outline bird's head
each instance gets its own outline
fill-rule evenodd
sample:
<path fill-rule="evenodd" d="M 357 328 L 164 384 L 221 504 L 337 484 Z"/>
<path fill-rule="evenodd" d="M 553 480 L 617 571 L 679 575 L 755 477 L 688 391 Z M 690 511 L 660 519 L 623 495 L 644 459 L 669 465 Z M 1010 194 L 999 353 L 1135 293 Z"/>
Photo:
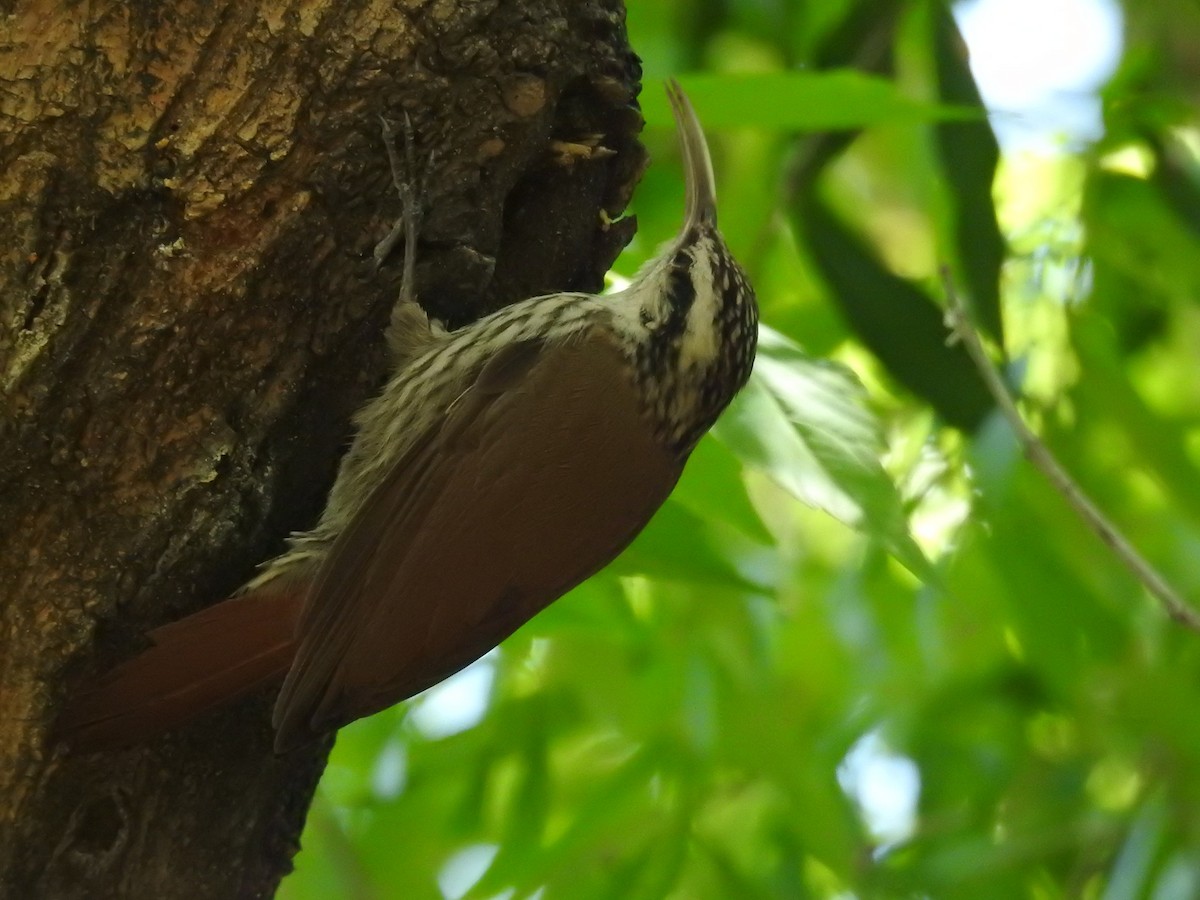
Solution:
<path fill-rule="evenodd" d="M 672 80 L 666 85 L 681 142 L 685 170 L 686 198 L 684 222 L 677 236 L 639 272 L 625 293 L 635 306 L 643 334 L 638 343 L 638 367 L 644 379 L 668 384 L 686 407 L 672 411 L 673 419 L 695 419 L 701 432 L 708 427 L 750 375 L 757 341 L 758 311 L 754 291 L 718 229 L 715 184 L 710 155 L 705 137 L 693 107 L 678 83 Z"/>

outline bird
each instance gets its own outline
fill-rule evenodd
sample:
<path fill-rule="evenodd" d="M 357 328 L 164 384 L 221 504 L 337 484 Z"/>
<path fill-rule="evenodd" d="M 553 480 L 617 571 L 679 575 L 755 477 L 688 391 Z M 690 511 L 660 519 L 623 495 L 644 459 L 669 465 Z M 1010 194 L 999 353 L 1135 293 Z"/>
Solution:
<path fill-rule="evenodd" d="M 228 599 L 149 632 L 149 648 L 70 693 L 53 731 L 75 754 L 108 751 L 138 744 L 257 690 L 281 683 L 273 710 L 274 750 L 280 755 L 429 688 L 483 656 L 549 604 L 611 562 L 638 534 L 673 491 L 691 451 L 750 377 L 759 330 L 755 292 L 718 228 L 715 185 L 709 150 L 692 103 L 674 78 L 666 86 L 683 155 L 686 206 L 680 229 L 623 289 L 607 295 L 556 293 L 522 300 L 452 332 L 430 322 L 416 300 L 413 271 L 420 209 L 390 139 L 387 150 L 403 203 L 404 276 L 387 334 L 394 364 L 385 386 L 355 417 L 355 432 L 316 527 L 289 537 L 287 549 Z"/>

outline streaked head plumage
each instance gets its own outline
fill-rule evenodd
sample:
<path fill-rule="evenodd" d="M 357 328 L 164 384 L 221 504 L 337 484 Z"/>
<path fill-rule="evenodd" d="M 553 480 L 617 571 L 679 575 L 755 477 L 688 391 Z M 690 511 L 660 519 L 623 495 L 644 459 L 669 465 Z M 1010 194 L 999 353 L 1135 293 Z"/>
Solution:
<path fill-rule="evenodd" d="M 709 427 L 750 375 L 757 338 L 758 311 L 753 289 L 717 227 L 716 189 L 709 148 L 694 108 L 678 83 L 672 80 L 666 85 L 682 149 L 686 188 L 685 215 L 679 234 L 640 272 L 628 291 L 631 300 L 638 304 L 643 335 L 637 346 L 638 370 L 648 394 L 655 397 L 656 414 L 669 433 L 669 441 L 687 450 Z"/>

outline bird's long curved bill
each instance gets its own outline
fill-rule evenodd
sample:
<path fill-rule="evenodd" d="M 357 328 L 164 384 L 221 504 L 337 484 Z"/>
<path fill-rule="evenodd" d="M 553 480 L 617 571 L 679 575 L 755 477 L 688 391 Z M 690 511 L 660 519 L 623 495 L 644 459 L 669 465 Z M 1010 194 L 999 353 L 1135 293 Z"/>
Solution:
<path fill-rule="evenodd" d="M 689 99 L 675 79 L 670 79 L 665 86 L 673 111 L 682 147 L 685 172 L 686 199 L 684 231 L 702 223 L 716 225 L 716 200 L 715 183 L 708 146 L 701 126 Z"/>

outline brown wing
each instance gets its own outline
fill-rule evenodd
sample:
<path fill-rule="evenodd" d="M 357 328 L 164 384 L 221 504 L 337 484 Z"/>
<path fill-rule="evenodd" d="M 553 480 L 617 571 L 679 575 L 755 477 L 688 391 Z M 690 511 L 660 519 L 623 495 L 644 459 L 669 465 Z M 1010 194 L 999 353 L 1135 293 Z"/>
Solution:
<path fill-rule="evenodd" d="M 611 561 L 645 525 L 674 487 L 683 463 L 657 443 L 643 418 L 628 365 L 604 332 L 596 331 L 551 349 L 526 344 L 491 366 L 457 402 L 437 432 L 426 437 L 390 474 L 336 544 L 313 589 L 301 628 L 299 650 L 276 707 L 277 751 L 395 703 L 433 685 L 487 652 L 548 604 Z"/>

